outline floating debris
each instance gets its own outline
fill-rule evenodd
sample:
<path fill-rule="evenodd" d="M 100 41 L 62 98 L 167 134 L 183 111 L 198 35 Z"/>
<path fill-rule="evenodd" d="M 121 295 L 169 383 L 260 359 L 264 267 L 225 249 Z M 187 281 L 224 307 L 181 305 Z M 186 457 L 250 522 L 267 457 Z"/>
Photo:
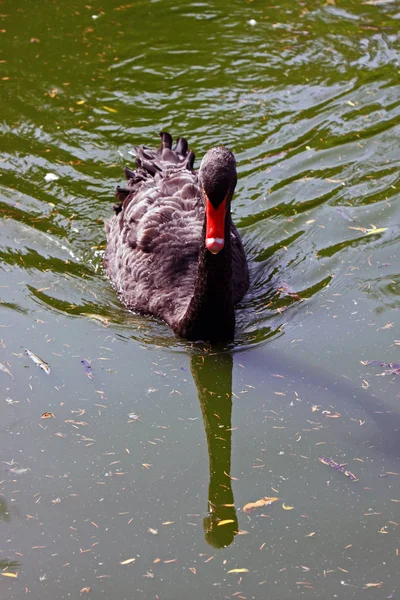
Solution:
<path fill-rule="evenodd" d="M 328 410 L 323 410 L 321 414 L 328 418 L 340 418 L 341 414 L 337 412 L 333 412 Z"/>
<path fill-rule="evenodd" d="M 374 360 L 369 360 L 371 361 L 361 361 L 361 365 L 362 364 L 366 366 L 370 365 L 384 367 L 382 368 L 386 369 L 385 373 L 387 374 L 391 374 L 400 375 L 400 364 L 392 362 L 388 363 Z"/>
<path fill-rule="evenodd" d="M 281 498 L 275 497 L 265 497 L 255 502 L 251 502 L 247 504 L 243 507 L 243 512 L 249 512 L 254 509 L 259 508 L 266 506 L 268 506 L 275 502 L 279 500 Z"/>
<path fill-rule="evenodd" d="M 283 282 L 282 284 L 277 290 L 280 294 L 294 298 L 300 301 L 303 301 L 303 298 L 294 290 L 287 283 Z"/>
<path fill-rule="evenodd" d="M 331 467 L 332 468 L 342 473 L 353 481 L 358 481 L 358 479 L 355 475 L 345 468 L 346 464 L 340 464 L 335 461 L 332 459 L 325 457 L 318 457 L 318 459 L 321 463 Z"/>
<path fill-rule="evenodd" d="M 103 108 L 104 109 L 109 112 L 112 113 L 118 113 L 118 110 L 114 108 L 104 105 Z"/>
<path fill-rule="evenodd" d="M 80 361 L 83 366 L 84 366 L 85 372 L 89 379 L 93 379 L 94 377 L 91 364 L 85 359 L 84 358 Z"/>
<path fill-rule="evenodd" d="M 14 378 L 13 375 L 9 369 L 2 363 L 0 363 L 0 370 L 7 374 L 8 375 L 12 378 Z"/>
<path fill-rule="evenodd" d="M 45 362 L 38 356 L 28 349 L 24 348 L 27 354 L 32 361 L 43 370 L 48 375 L 50 374 L 51 370 L 49 365 Z"/>
<path fill-rule="evenodd" d="M 140 420 L 140 416 L 133 412 L 128 414 L 128 418 L 131 420 L 128 422 L 138 421 Z"/>
<path fill-rule="evenodd" d="M 108 327 L 110 323 L 110 319 L 102 315 L 91 313 L 86 313 L 83 315 L 89 318 L 89 319 L 94 320 L 99 322 L 106 327 Z"/>
<path fill-rule="evenodd" d="M 7 397 L 6 399 L 5 397 L 5 401 L 10 405 L 18 404 L 21 401 L 17 400 L 13 400 L 12 398 Z"/>
<path fill-rule="evenodd" d="M 30 471 L 30 469 L 21 467 L 20 468 L 16 467 L 14 467 L 10 469 L 6 469 L 11 473 L 12 473 L 16 475 L 21 475 L 25 474 Z"/>
<path fill-rule="evenodd" d="M 50 182 L 55 181 L 59 179 L 59 176 L 53 173 L 47 173 L 44 178 L 46 182 Z"/>
<path fill-rule="evenodd" d="M 136 561 L 136 558 L 130 558 L 125 560 L 119 563 L 122 565 L 125 565 L 133 563 Z"/>
<path fill-rule="evenodd" d="M 245 573 L 249 572 L 249 570 L 245 568 L 235 568 L 237 569 L 232 569 L 227 572 L 228 574 L 231 573 Z"/>
<path fill-rule="evenodd" d="M 342 207 L 336 207 L 337 212 L 342 216 L 342 218 L 350 222 L 354 222 L 354 219 L 353 219 L 345 213 Z"/>
<path fill-rule="evenodd" d="M 382 588 L 383 584 L 383 582 L 373 582 L 369 583 L 366 583 L 363 587 L 363 589 L 376 588 Z"/>
<path fill-rule="evenodd" d="M 55 418 L 55 415 L 51 412 L 46 412 L 42 414 L 40 418 L 43 419 Z"/>
<path fill-rule="evenodd" d="M 388 228 L 378 228 L 372 224 L 371 228 L 357 227 L 351 227 L 350 225 L 349 229 L 357 231 L 360 231 L 366 235 L 370 235 L 379 234 L 384 232 L 388 230 Z"/>

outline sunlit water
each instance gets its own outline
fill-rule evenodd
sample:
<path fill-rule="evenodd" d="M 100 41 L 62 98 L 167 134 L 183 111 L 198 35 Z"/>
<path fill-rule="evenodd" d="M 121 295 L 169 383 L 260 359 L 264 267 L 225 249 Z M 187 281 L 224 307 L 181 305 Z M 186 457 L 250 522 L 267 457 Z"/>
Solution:
<path fill-rule="evenodd" d="M 17 3 L 3 3 L 5 57 L 2 66 L 2 102 L 0 326 L 0 441 L 1 598 L 7 600 L 94 597 L 122 600 L 136 598 L 169 600 L 231 598 L 290 600 L 300 598 L 395 598 L 399 595 L 400 449 L 400 380 L 394 369 L 359 361 L 399 362 L 399 230 L 400 96 L 399 5 L 395 2 L 283 2 L 269 6 L 261 2 L 119 2 Z M 104 222 L 112 213 L 113 194 L 136 144 L 157 145 L 159 130 L 186 136 L 198 160 L 211 145 L 229 144 L 238 159 L 239 181 L 232 209 L 251 265 L 251 290 L 237 310 L 236 343 L 220 350 L 181 341 L 163 323 L 126 312 L 103 274 Z M 27 356 L 26 347 L 51 366 L 49 376 Z M 242 507 L 265 497 L 279 499 L 246 513 Z M 335 460 L 336 470 L 317 458 Z"/>

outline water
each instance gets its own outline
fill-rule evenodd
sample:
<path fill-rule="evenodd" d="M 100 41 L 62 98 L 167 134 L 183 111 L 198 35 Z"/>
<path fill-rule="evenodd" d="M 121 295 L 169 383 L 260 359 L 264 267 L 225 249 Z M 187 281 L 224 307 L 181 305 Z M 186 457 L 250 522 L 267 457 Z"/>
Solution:
<path fill-rule="evenodd" d="M 123 599 L 237 598 L 362 598 L 369 592 L 380 598 L 399 596 L 399 378 L 363 361 L 399 362 L 398 293 L 400 118 L 399 9 L 396 2 L 280 2 L 270 7 L 261 2 L 134 2 L 15 3 L 8 0 L 3 4 L 5 55 L 2 72 L 2 102 L 0 326 L 0 361 L 14 376 L 0 370 L 1 496 L 1 597 L 6 600 L 90 597 Z M 110 216 L 114 192 L 135 143 L 157 144 L 160 129 L 187 136 L 199 160 L 209 146 L 225 143 L 236 152 L 240 179 L 232 208 L 251 264 L 252 289 L 239 308 L 235 345 L 217 350 L 178 340 L 164 324 L 125 311 L 103 274 L 104 220 Z M 357 482 L 317 460 L 327 456 L 355 474 Z M 266 496 L 280 499 L 246 514 L 243 507 Z M 26 347 L 50 365 L 49 376 L 29 359 Z M 87 373 L 81 359 L 91 362 L 92 372 Z"/>

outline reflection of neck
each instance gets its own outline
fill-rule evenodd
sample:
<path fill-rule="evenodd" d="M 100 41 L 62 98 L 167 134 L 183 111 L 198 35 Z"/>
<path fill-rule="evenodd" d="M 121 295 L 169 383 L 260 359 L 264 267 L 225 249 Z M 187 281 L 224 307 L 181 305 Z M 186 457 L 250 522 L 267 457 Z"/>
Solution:
<path fill-rule="evenodd" d="M 199 254 L 197 276 L 193 295 L 183 320 L 180 331 L 181 335 L 190 339 L 204 339 L 208 341 L 218 341 L 232 339 L 234 331 L 235 322 L 232 295 L 232 265 L 230 236 L 231 224 L 230 212 L 228 210 L 225 225 L 225 244 L 223 249 L 215 255 L 208 251 L 205 245 L 205 222 L 203 229 Z"/>
<path fill-rule="evenodd" d="M 206 538 L 209 543 L 217 547 L 222 547 L 231 543 L 238 528 L 230 476 L 231 454 L 232 366 L 233 361 L 230 355 L 213 355 L 209 356 L 192 356 L 191 368 L 198 392 L 206 434 L 209 457 L 210 478 L 209 489 L 209 504 L 210 516 L 205 520 Z M 232 521 L 219 527 L 217 523 L 223 520 Z"/>

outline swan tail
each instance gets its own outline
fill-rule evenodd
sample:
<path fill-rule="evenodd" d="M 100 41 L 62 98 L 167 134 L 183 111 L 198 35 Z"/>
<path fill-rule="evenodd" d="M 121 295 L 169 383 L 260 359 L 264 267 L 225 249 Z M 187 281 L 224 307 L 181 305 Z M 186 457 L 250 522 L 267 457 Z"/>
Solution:
<path fill-rule="evenodd" d="M 176 142 L 176 144 L 174 150 L 177 153 L 186 156 L 186 155 L 188 151 L 188 143 L 186 139 L 184 138 L 179 137 Z"/>
<path fill-rule="evenodd" d="M 181 136 L 177 138 L 174 148 L 172 148 L 172 136 L 166 132 L 160 132 L 161 142 L 161 146 L 158 151 L 162 162 L 167 163 L 163 168 L 169 168 L 173 165 L 177 167 L 189 170 L 193 170 L 193 166 L 195 157 L 194 153 L 189 149 L 187 140 Z"/>
<path fill-rule="evenodd" d="M 186 168 L 191 171 L 193 170 L 194 165 L 195 155 L 193 151 L 189 151 L 186 156 Z"/>
<path fill-rule="evenodd" d="M 134 178 L 136 173 L 127 167 L 124 170 L 126 179 L 129 180 Z"/>
<path fill-rule="evenodd" d="M 172 136 L 167 132 L 161 132 L 160 135 L 162 141 L 161 144 L 161 152 L 164 148 L 171 149 L 172 147 Z"/>
<path fill-rule="evenodd" d="M 122 203 L 127 196 L 126 189 L 130 193 L 135 192 L 142 183 L 150 177 L 154 178 L 157 174 L 164 178 L 164 174 L 176 169 L 185 169 L 193 172 L 195 156 L 193 152 L 189 149 L 187 140 L 182 137 L 177 138 L 174 148 L 172 148 L 172 136 L 167 132 L 160 132 L 161 144 L 157 150 L 144 146 L 139 146 L 135 148 L 136 163 L 136 169 L 125 168 L 125 174 L 127 181 L 127 188 L 123 188 L 117 189 L 116 196 Z"/>

